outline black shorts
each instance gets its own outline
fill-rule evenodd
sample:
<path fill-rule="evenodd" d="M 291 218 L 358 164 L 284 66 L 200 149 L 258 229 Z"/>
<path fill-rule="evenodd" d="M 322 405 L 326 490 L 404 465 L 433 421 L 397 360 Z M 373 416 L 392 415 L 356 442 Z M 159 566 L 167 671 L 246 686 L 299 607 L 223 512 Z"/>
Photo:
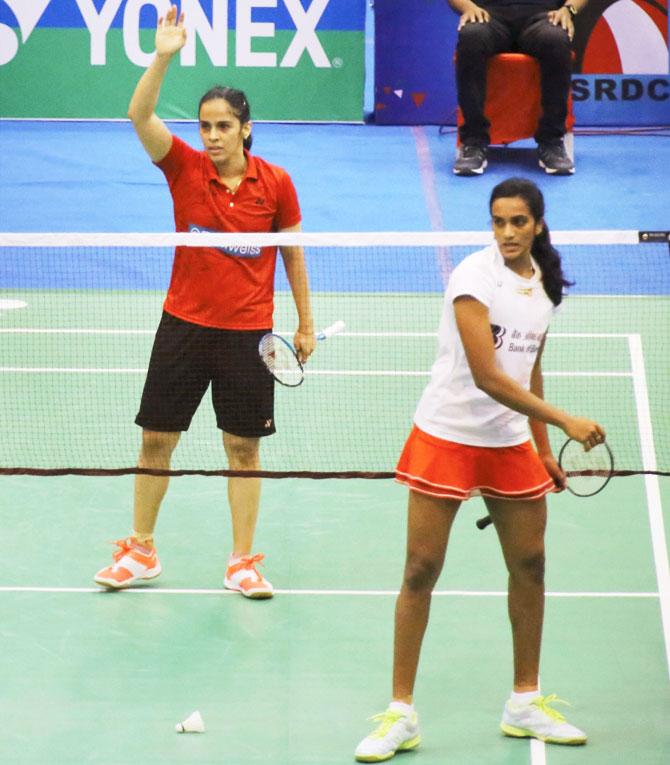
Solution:
<path fill-rule="evenodd" d="M 209 328 L 184 321 L 164 312 L 156 334 L 136 424 L 145 429 L 163 432 L 186 431 L 210 383 L 212 387 L 212 401 L 218 428 L 231 434 L 246 437 L 259 437 L 274 434 L 274 381 L 260 359 L 258 352 L 259 339 L 270 329 L 242 331 Z"/>

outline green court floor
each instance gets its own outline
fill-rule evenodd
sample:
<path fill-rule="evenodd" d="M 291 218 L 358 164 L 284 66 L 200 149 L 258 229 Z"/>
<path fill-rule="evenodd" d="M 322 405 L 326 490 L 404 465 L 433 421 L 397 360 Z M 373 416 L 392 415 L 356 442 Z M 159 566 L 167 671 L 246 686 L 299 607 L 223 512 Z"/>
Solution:
<path fill-rule="evenodd" d="M 97 290 L 26 290 L 17 292 L 27 303 L 25 308 L 1 313 L 0 395 L 5 403 L 5 436 L 0 442 L 0 467 L 73 468 L 126 468 L 135 465 L 139 432 L 133 422 L 143 385 L 153 337 L 160 317 L 162 294 Z M 348 329 L 320 345 L 307 367 L 307 383 L 296 389 L 276 388 L 277 435 L 262 442 L 262 457 L 265 470 L 358 471 L 392 471 L 436 354 L 436 328 L 442 307 L 442 293 L 316 293 L 313 298 L 319 328 L 344 318 Z M 547 399 L 562 407 L 603 421 L 619 468 L 649 470 L 652 453 L 661 463 L 670 464 L 670 430 L 664 422 L 668 409 L 666 329 L 670 324 L 670 301 L 662 296 L 578 296 L 570 298 L 552 323 L 543 361 Z M 174 469 L 220 469 L 225 467 L 208 395 L 172 460 Z M 294 307 L 286 293 L 277 294 L 275 327 L 292 336 Z M 560 448 L 560 433 L 555 432 L 555 447 Z"/>
<path fill-rule="evenodd" d="M 111 560 L 110 541 L 130 533 L 131 477 L 0 477 L 3 555 L 0 559 L 0 762 L 4 765 L 253 765 L 318 765 L 353 762 L 353 750 L 389 699 L 394 599 L 402 577 L 406 491 L 389 480 L 266 480 L 256 547 L 267 555 L 265 573 L 278 590 L 272 602 L 251 602 L 221 589 L 230 543 L 225 478 L 175 477 L 162 510 L 156 536 L 164 574 L 150 585 L 119 593 L 103 593 L 92 582 L 93 573 Z M 511 650 L 505 598 L 506 577 L 495 533 L 474 528 L 484 506 L 477 499 L 466 504 L 458 517 L 445 569 L 435 594 L 415 695 L 424 739 L 419 751 L 398 759 L 423 765 L 614 765 L 663 765 L 670 761 L 670 577 L 668 569 L 668 479 L 617 477 L 600 495 L 586 501 L 563 495 L 552 497 L 548 537 L 547 610 L 542 669 L 543 690 L 570 701 L 569 717 L 591 735 L 587 748 L 559 748 L 506 739 L 498 731 L 499 716 L 511 684 Z M 135 464 L 139 433 L 133 422 L 160 305 L 157 294 L 22 292 L 28 307 L 3 314 L 1 465 L 120 467 Z M 435 330 L 440 312 L 441 294 L 316 294 L 320 327 L 343 317 L 349 329 L 317 351 L 302 389 L 277 391 L 278 434 L 263 446 L 267 469 L 392 470 L 435 353 Z M 658 413 L 667 390 L 667 359 L 662 353 L 670 318 L 667 298 L 572 298 L 553 324 L 545 359 L 548 399 L 604 421 L 616 459 L 648 468 L 656 455 L 667 463 L 667 430 Z M 225 467 L 210 407 L 203 406 L 176 454 L 175 467 Z M 197 708 L 208 726 L 205 734 L 177 735 L 173 726 Z M 285 296 L 278 295 L 276 326 L 289 332 L 292 325 Z"/>
<path fill-rule="evenodd" d="M 405 489 L 389 481 L 266 480 L 257 543 L 267 557 L 265 572 L 279 591 L 272 601 L 252 602 L 220 589 L 230 539 L 223 478 L 186 477 L 173 479 L 159 522 L 156 539 L 165 573 L 148 587 L 117 593 L 99 592 L 90 579 L 112 551 L 104 542 L 124 535 L 129 530 L 132 478 L 0 478 L 4 548 L 0 572 L 0 648 L 2 658 L 0 762 L 10 765 L 171 765 L 220 763 L 290 765 L 352 762 L 355 745 L 370 729 L 366 718 L 384 708 L 389 697 L 394 596 L 401 580 L 404 547 Z M 504 594 L 505 576 L 494 531 L 479 532 L 473 524 L 484 508 L 478 499 L 464 505 L 456 524 L 446 566 L 435 595 L 415 693 L 424 741 L 419 751 L 401 756 L 402 763 L 473 765 L 513 765 L 525 763 L 665 764 L 670 752 L 668 666 L 643 479 L 621 479 L 587 504 L 566 496 L 552 497 L 548 537 L 547 610 L 542 669 L 543 689 L 571 701 L 570 718 L 591 736 L 586 748 L 539 747 L 500 736 L 496 725 L 511 682 L 510 641 Z M 208 726 L 205 734 L 177 735 L 173 726 L 197 708 Z"/>

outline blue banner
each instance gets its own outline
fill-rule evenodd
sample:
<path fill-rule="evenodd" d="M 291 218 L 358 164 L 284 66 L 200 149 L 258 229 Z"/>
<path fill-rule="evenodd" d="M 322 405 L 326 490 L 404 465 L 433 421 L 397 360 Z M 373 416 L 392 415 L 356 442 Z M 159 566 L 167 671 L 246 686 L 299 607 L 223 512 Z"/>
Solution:
<path fill-rule="evenodd" d="M 607 126 L 642 126 L 670 124 L 670 56 L 668 52 L 668 0 L 591 0 L 575 19 L 575 37 L 573 42 L 576 58 L 572 89 L 576 125 Z M 458 16 L 444 0 L 375 0 L 375 118 L 379 124 L 456 124 L 457 100 L 453 60 L 457 36 Z"/>

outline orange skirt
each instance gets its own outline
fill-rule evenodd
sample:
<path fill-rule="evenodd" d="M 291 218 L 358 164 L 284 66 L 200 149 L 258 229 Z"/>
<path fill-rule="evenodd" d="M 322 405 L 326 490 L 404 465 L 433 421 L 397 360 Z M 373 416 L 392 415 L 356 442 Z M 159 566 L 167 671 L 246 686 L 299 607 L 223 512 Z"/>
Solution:
<path fill-rule="evenodd" d="M 539 499 L 557 488 L 530 441 L 510 447 L 483 447 L 460 444 L 441 439 L 428 434 L 414 426 L 405 444 L 396 469 L 396 480 L 416 491 L 433 496 L 461 500 L 476 496 L 522 500 Z"/>

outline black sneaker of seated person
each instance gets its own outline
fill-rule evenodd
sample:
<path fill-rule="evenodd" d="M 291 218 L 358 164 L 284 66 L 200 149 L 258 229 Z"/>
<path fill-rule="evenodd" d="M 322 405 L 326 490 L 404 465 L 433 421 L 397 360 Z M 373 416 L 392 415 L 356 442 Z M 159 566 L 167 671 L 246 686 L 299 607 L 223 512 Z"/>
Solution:
<path fill-rule="evenodd" d="M 566 175 L 573 174 L 575 171 L 574 164 L 568 155 L 565 148 L 563 141 L 559 139 L 556 141 L 540 143 L 538 146 L 538 153 L 539 165 L 544 169 L 547 174 Z"/>
<path fill-rule="evenodd" d="M 487 147 L 475 144 L 466 144 L 459 147 L 457 158 L 453 167 L 453 171 L 456 175 L 469 176 L 482 174 L 487 165 Z"/>

